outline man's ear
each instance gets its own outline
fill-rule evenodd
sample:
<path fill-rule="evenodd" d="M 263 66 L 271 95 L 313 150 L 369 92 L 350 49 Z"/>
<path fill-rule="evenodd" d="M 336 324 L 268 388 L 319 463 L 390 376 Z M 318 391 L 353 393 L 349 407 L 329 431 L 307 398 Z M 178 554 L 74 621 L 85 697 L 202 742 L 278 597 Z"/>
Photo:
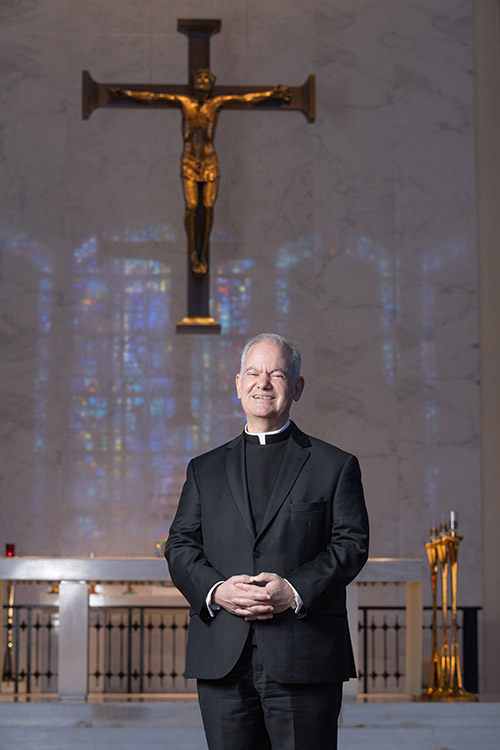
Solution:
<path fill-rule="evenodd" d="M 237 373 L 235 377 L 235 382 L 236 388 L 237 396 L 241 401 L 241 384 L 240 373 Z"/>
<path fill-rule="evenodd" d="M 297 380 L 295 384 L 293 397 L 294 401 L 298 401 L 300 398 L 302 394 L 305 384 L 304 378 L 301 375 Z"/>

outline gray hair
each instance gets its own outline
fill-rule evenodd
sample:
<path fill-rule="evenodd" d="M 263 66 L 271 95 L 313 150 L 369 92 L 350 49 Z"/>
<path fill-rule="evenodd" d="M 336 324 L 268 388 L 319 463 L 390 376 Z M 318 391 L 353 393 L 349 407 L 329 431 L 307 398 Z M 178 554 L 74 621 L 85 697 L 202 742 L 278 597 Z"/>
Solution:
<path fill-rule="evenodd" d="M 301 363 L 301 354 L 299 348 L 292 342 L 288 339 L 276 333 L 261 333 L 247 341 L 242 351 L 240 367 L 240 372 L 242 375 L 245 360 L 249 350 L 255 344 L 265 340 L 269 340 L 274 342 L 280 346 L 288 356 L 291 365 L 290 376 L 295 381 L 300 375 Z"/>

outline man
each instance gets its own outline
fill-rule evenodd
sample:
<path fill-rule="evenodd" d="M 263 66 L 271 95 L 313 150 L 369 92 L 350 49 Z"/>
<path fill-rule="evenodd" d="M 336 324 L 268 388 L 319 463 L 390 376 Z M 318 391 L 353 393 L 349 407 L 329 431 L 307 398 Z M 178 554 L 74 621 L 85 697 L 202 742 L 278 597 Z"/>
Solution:
<path fill-rule="evenodd" d="M 236 376 L 236 389 L 247 419 L 245 431 L 230 442 L 192 460 L 166 546 L 166 555 L 173 581 L 191 604 L 186 676 L 198 678 L 198 693 L 209 750 L 331 750 L 335 748 L 343 682 L 356 675 L 346 616 L 346 585 L 354 578 L 367 560 L 368 524 L 358 463 L 354 456 L 302 432 L 289 419 L 290 406 L 301 397 L 305 383 L 300 374 L 300 352 L 291 342 L 276 334 L 262 334 L 249 341 L 243 350 L 240 371 Z"/>
<path fill-rule="evenodd" d="M 181 172 L 186 206 L 185 219 L 190 267 L 195 277 L 202 277 L 207 273 L 209 241 L 213 219 L 213 210 L 217 195 L 219 176 L 219 164 L 214 145 L 215 130 L 221 109 L 235 103 L 251 106 L 267 99 L 282 99 L 289 102 L 290 90 L 280 85 L 264 91 L 239 94 L 212 96 L 216 78 L 208 68 L 200 68 L 192 74 L 193 96 L 145 91 L 137 91 L 112 87 L 107 90 L 113 99 L 129 99 L 145 105 L 156 104 L 181 108 L 183 113 L 183 132 L 184 148 L 181 161 Z M 203 218 L 197 221 L 197 210 L 202 207 L 199 213 Z"/>

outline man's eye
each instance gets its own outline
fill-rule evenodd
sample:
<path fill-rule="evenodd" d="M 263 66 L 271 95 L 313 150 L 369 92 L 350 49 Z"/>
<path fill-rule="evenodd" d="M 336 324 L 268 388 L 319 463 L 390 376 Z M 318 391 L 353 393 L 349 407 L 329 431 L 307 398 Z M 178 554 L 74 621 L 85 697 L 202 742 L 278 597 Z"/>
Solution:
<path fill-rule="evenodd" d="M 273 373 L 271 377 L 274 379 L 280 379 L 284 380 L 285 379 L 285 375 L 282 373 Z"/>

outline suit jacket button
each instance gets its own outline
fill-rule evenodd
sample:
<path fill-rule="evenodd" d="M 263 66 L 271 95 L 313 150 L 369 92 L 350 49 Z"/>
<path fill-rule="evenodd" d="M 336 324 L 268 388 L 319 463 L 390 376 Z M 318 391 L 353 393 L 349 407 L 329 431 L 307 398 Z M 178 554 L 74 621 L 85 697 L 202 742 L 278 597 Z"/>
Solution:
<path fill-rule="evenodd" d="M 253 553 L 253 557 L 255 558 L 259 558 L 263 555 L 262 554 L 260 551 L 256 550 Z"/>

